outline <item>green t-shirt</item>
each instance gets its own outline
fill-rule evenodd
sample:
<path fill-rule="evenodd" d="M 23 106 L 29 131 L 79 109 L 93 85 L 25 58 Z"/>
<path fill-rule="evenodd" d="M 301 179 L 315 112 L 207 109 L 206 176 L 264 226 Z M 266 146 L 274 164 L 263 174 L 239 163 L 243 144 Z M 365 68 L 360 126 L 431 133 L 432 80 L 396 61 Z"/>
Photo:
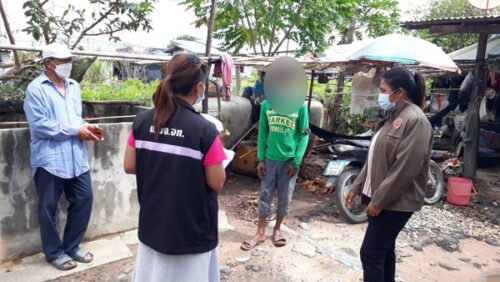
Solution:
<path fill-rule="evenodd" d="M 308 135 L 309 121 L 308 116 L 307 105 L 305 102 L 298 112 L 288 115 L 280 115 L 270 107 L 269 101 L 265 100 L 262 104 L 261 108 L 258 139 L 258 160 L 262 161 L 266 158 L 278 161 L 285 161 L 293 158 L 295 167 L 299 167 L 302 161 L 309 140 Z"/>

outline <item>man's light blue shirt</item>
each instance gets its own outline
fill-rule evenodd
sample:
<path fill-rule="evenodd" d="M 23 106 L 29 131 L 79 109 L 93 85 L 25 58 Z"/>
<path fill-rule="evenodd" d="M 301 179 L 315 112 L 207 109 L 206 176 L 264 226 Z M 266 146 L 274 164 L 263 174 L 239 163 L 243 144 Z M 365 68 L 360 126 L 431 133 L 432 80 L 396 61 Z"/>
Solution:
<path fill-rule="evenodd" d="M 88 156 L 84 142 L 78 138 L 79 133 L 79 129 L 84 123 L 82 116 L 82 105 L 80 93 L 80 88 L 77 82 L 69 78 L 64 80 L 66 92 L 65 96 L 57 89 L 55 83 L 50 80 L 44 72 L 28 85 L 24 105 L 24 110 L 30 126 L 31 142 L 31 164 L 34 176 L 37 168 L 41 168 L 58 177 L 68 179 L 77 177 L 89 170 Z"/>

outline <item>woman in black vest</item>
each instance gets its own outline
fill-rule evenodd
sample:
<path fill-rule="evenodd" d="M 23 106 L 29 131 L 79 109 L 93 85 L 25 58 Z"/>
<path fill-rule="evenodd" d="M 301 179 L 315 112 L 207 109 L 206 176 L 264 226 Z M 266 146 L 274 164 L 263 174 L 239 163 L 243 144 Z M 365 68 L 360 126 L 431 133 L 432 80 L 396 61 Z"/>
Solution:
<path fill-rule="evenodd" d="M 178 54 L 166 66 L 165 76 L 153 96 L 154 109 L 138 114 L 134 121 L 124 158 L 124 168 L 127 173 L 136 174 L 138 197 L 140 206 L 139 221 L 139 242 L 134 281 L 219 281 L 219 271 L 216 247 L 218 243 L 218 215 L 217 192 L 222 189 L 225 179 L 225 173 L 222 163 L 226 158 L 218 132 L 214 125 L 201 116 L 193 107 L 204 99 L 204 81 L 206 74 L 206 68 L 197 56 L 190 54 Z"/>

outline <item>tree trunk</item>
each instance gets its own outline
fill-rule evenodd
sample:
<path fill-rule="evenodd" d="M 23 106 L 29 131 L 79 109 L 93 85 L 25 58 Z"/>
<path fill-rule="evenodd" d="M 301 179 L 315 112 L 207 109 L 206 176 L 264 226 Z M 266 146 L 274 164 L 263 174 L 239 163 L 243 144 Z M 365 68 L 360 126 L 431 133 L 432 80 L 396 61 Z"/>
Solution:
<path fill-rule="evenodd" d="M 4 24 L 5 30 L 6 33 L 9 40 L 10 44 L 14 45 L 16 44 L 15 39 L 12 33 L 9 21 L 8 20 L 5 10 L 1 1 L 0 2 L 0 13 Z M 21 61 L 19 56 L 17 50 L 13 50 L 14 59 L 15 63 L 15 69 L 20 69 L 21 67 Z"/>
<path fill-rule="evenodd" d="M 216 0 L 212 0 L 209 21 L 207 27 L 207 36 L 206 45 L 205 56 L 208 57 L 210 56 L 211 50 L 213 32 L 213 28 L 215 19 L 216 9 Z M 208 97 L 209 85 L 209 75 L 211 71 L 211 64 L 208 65 L 207 76 L 205 82 L 205 91 L 206 97 Z M 202 112 L 204 113 L 208 113 L 208 98 L 207 98 L 203 101 L 202 106 Z"/>
<path fill-rule="evenodd" d="M 336 93 L 334 97 L 334 102 L 332 106 L 333 107 L 332 114 L 330 118 L 330 128 L 332 132 L 336 132 L 337 128 L 337 124 L 336 121 L 337 117 L 340 113 L 341 104 L 343 100 L 343 96 L 345 81 L 345 72 L 339 72 L 337 78 L 337 88 Z M 344 44 L 350 44 L 353 42 L 354 36 L 356 19 L 354 17 L 349 24 L 349 28 L 345 40 Z"/>
<path fill-rule="evenodd" d="M 477 155 L 479 140 L 479 130 L 480 126 L 479 113 L 480 104 L 483 97 L 486 85 L 486 77 L 487 73 L 486 70 L 485 57 L 488 34 L 480 34 L 476 58 L 476 67 L 474 71 L 474 87 L 468 106 L 466 121 L 466 130 L 464 140 L 464 177 L 472 178 L 476 175 L 477 161 Z"/>

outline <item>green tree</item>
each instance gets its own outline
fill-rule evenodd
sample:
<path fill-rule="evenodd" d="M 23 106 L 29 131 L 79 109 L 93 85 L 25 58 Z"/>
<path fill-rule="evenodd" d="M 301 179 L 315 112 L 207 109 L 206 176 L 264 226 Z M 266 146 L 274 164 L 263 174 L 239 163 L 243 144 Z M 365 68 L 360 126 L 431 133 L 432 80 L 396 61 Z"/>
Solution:
<path fill-rule="evenodd" d="M 152 30 L 150 16 L 156 0 L 142 0 L 138 1 L 118 0 L 87 0 L 81 1 L 77 4 L 69 4 L 64 12 L 58 14 L 51 9 L 49 0 L 26 0 L 23 6 L 27 20 L 27 27 L 23 30 L 32 36 L 35 41 L 42 41 L 46 44 L 57 42 L 63 42 L 73 49 L 77 48 L 82 49 L 79 45 L 83 38 L 103 35 L 114 41 L 120 40 L 118 33 L 122 31 L 135 31 L 142 30 L 147 32 Z M 18 96 L 19 90 L 23 91 L 28 83 L 39 74 L 42 66 L 35 62 L 35 57 L 18 51 L 13 51 L 14 62 L 1 63 L 0 68 L 6 70 L 0 75 L 1 89 L 15 89 L 11 91 L 1 91 L 0 95 L 4 97 L 11 95 Z M 0 0 L 0 9 L 4 30 L 7 35 L 10 44 L 15 45 L 16 41 L 10 28 L 9 19 L 17 15 L 6 15 L 2 2 Z M 72 76 L 76 79 L 81 79 L 94 59 L 83 59 L 75 62 Z M 78 7 L 91 6 L 89 10 Z M 70 1 L 73 3 L 78 1 Z"/>
<path fill-rule="evenodd" d="M 130 2 L 126 0 L 85 0 L 92 7 L 96 7 L 98 12 L 90 12 L 83 8 L 79 8 L 73 4 L 69 4 L 66 10 L 61 14 L 56 14 L 48 5 L 50 0 L 29 0 L 24 3 L 25 15 L 28 19 L 27 23 L 28 27 L 23 30 L 32 36 L 35 41 L 43 40 L 47 45 L 56 41 L 64 42 L 73 49 L 77 48 L 83 38 L 93 36 L 108 35 L 110 40 L 118 41 L 120 39 L 117 33 L 121 31 L 136 31 L 141 29 L 147 32 L 152 29 L 149 17 L 153 9 L 153 3 L 157 0 L 144 0 L 137 2 Z M 20 58 L 19 52 L 14 50 L 14 66 L 7 64 L 1 67 L 10 69 L 0 74 L 0 81 L 15 79 L 19 78 L 27 69 L 36 67 L 32 60 L 22 61 Z M 9 42 L 14 45 L 16 43 L 11 31 L 9 21 L 1 3 L 0 4 L 0 10 L 6 34 L 9 35 Z M 24 75 L 23 80 L 29 80 Z"/>
<path fill-rule="evenodd" d="M 414 19 L 417 20 L 425 20 L 454 17 L 464 17 L 484 15 L 484 11 L 475 8 L 470 5 L 467 0 L 432 0 L 428 6 L 418 8 L 413 11 Z M 431 35 L 428 29 L 423 30 L 414 31 L 416 34 L 425 39 L 434 43 L 442 48 L 445 52 L 449 53 L 478 42 L 478 34 L 464 34 L 442 35 Z"/>
<path fill-rule="evenodd" d="M 351 0 L 352 9 L 341 17 L 338 27 L 341 37 L 340 44 L 349 44 L 353 42 L 355 37 L 359 39 L 366 37 L 376 37 L 391 33 L 398 29 L 399 19 L 399 9 L 397 8 L 398 0 Z M 342 120 L 345 113 L 340 106 L 344 98 L 343 97 L 345 78 L 345 73 L 339 72 L 337 79 L 337 95 L 334 96 L 334 103 L 327 106 L 333 108 L 328 110 L 331 114 L 329 127 L 333 132 L 337 131 L 338 126 L 345 123 Z M 335 40 L 335 37 L 331 37 L 330 41 Z M 355 121 L 356 117 L 350 117 Z"/>
<path fill-rule="evenodd" d="M 353 42 L 354 36 L 360 40 L 366 37 L 376 37 L 391 33 L 397 30 L 398 28 L 400 13 L 397 0 L 353 0 L 351 3 L 352 7 L 340 20 L 338 27 L 338 29 L 341 35 L 341 44 L 348 44 Z"/>
<path fill-rule="evenodd" d="M 276 54 L 288 40 L 296 42 L 299 46 L 301 53 L 309 52 L 322 52 L 329 44 L 327 39 L 341 19 L 343 15 L 348 14 L 352 6 L 352 1 L 344 0 L 301 0 L 297 1 L 285 0 L 269 0 L 265 1 L 251 0 L 217 1 L 217 10 L 214 27 L 214 37 L 223 41 L 222 49 L 236 53 L 245 47 L 249 47 L 257 54 L 272 56 Z M 198 18 L 195 22 L 196 26 L 207 25 L 211 1 L 205 0 L 183 0 L 179 3 L 194 11 Z"/>
<path fill-rule="evenodd" d="M 144 0 L 137 2 L 132 2 L 125 0 L 86 0 L 87 4 L 97 8 L 97 12 L 84 9 L 78 7 L 73 4 L 68 4 L 67 9 L 61 14 L 55 14 L 47 5 L 49 0 L 29 0 L 24 3 L 25 14 L 28 19 L 28 26 L 24 31 L 32 35 L 35 40 L 43 39 L 47 45 L 59 39 L 67 43 L 74 50 L 84 37 L 107 35 L 111 41 L 119 41 L 120 39 L 116 33 L 123 31 L 136 31 L 140 29 L 147 32 L 152 29 L 149 17 L 153 9 L 153 4 L 154 0 Z"/>

